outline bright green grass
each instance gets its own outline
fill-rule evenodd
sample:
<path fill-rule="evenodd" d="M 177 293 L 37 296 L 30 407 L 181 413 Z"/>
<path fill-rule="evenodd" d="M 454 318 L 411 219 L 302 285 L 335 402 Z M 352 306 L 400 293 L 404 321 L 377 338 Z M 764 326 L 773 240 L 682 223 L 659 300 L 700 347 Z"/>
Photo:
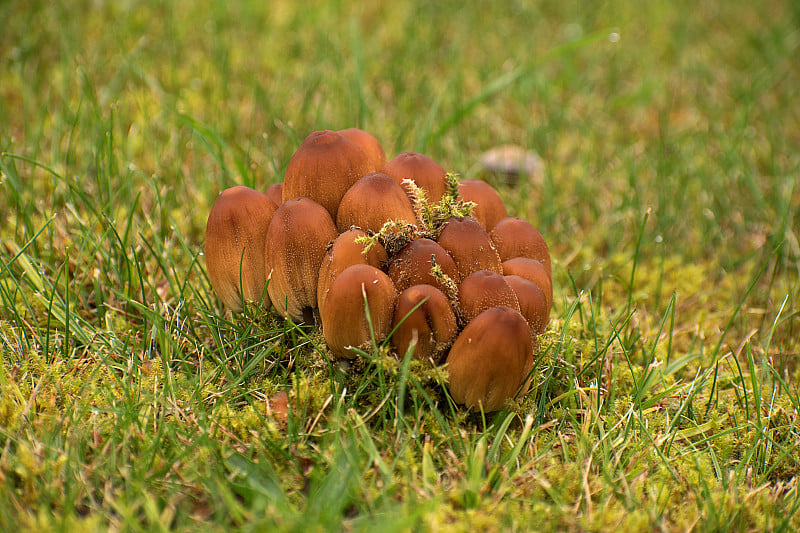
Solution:
<path fill-rule="evenodd" d="M 800 530 L 800 427 L 800 317 L 800 184 L 800 4 L 794 1 L 743 2 L 471 2 L 259 2 L 13 1 L 0 4 L 0 442 L 0 530 L 520 530 Z M 532 393 L 509 410 L 485 417 L 452 406 L 434 370 L 389 360 L 378 348 L 348 373 L 326 361 L 319 334 L 296 330 L 271 317 L 226 316 L 210 289 L 201 252 L 206 217 L 219 190 L 238 183 L 262 189 L 279 180 L 294 149 L 311 130 L 361 126 L 382 141 L 389 155 L 420 150 L 465 177 L 479 177 L 478 154 L 496 144 L 515 142 L 539 151 L 548 166 L 543 181 L 499 188 L 512 214 L 529 218 L 548 239 L 554 261 L 556 303 Z M 268 414 L 267 397 L 286 390 L 293 406 L 286 421 Z"/>

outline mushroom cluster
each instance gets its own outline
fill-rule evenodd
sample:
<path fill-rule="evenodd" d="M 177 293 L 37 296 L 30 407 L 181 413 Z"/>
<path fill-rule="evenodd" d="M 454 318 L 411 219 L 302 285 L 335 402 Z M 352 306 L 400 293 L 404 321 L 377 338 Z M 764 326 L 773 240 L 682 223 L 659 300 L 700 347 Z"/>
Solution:
<path fill-rule="evenodd" d="M 460 404 L 489 411 L 499 410 L 507 400 L 528 390 L 539 335 L 547 327 L 552 300 L 552 277 L 549 250 L 540 232 L 525 219 L 509 216 L 498 192 L 483 180 L 459 180 L 430 158 L 419 153 L 403 153 L 388 161 L 380 143 L 369 133 L 354 128 L 337 131 L 316 131 L 306 138 L 290 160 L 283 182 L 261 192 L 240 185 L 223 191 L 212 208 L 206 228 L 205 254 L 210 284 L 225 306 L 237 313 L 245 302 L 255 301 L 298 323 L 320 324 L 326 344 L 336 359 L 354 359 L 360 351 L 388 339 L 394 354 L 446 365 L 451 397 Z"/>

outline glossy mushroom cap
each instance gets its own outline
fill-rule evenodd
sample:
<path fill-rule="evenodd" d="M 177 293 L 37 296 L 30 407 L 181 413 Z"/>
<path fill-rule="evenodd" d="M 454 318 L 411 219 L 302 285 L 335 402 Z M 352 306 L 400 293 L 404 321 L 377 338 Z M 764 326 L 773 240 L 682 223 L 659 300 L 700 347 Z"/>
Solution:
<path fill-rule="evenodd" d="M 259 301 L 264 294 L 264 304 L 269 305 L 269 297 L 263 292 L 267 277 L 265 271 L 264 260 L 265 238 L 269 224 L 276 210 L 276 206 L 262 193 L 243 186 L 237 186 L 225 190 L 218 197 L 208 217 L 204 250 L 208 274 L 212 287 L 225 306 L 235 312 L 242 311 L 242 301 Z"/>
<path fill-rule="evenodd" d="M 546 243 L 540 232 L 525 219 L 518 217 L 506 217 L 497 223 L 490 233 L 490 237 L 495 246 L 502 261 L 518 257 L 525 257 L 539 261 L 543 263 L 550 278 L 552 278 L 550 254 Z"/>
<path fill-rule="evenodd" d="M 514 397 L 523 385 L 527 374 L 533 366 L 533 346 L 528 324 L 519 312 L 508 307 L 501 306 L 491 308 L 484 311 L 467 324 L 452 346 L 446 361 L 449 378 L 449 391 L 455 401 L 470 408 L 482 407 L 487 412 L 500 410 L 507 400 Z"/>
<path fill-rule="evenodd" d="M 349 267 L 340 273 L 331 284 L 321 312 L 323 334 L 327 344 L 333 354 L 338 358 L 352 359 L 358 355 L 350 348 L 368 349 L 372 341 L 379 343 L 387 337 L 391 330 L 397 293 L 390 279 L 380 270 L 369 265 L 360 264 Z M 367 317 L 365 299 L 369 308 L 369 321 Z"/>
<path fill-rule="evenodd" d="M 487 234 L 474 217 L 452 217 L 446 221 L 446 224 L 439 234 L 437 241 L 454 259 L 461 279 L 478 270 L 490 270 L 499 274 L 503 273 L 500 259 L 494 245 Z"/>
<path fill-rule="evenodd" d="M 519 311 L 520 306 L 515 293 L 507 283 L 502 275 L 486 270 L 478 270 L 463 279 L 459 287 L 459 305 L 464 319 L 469 322 L 486 309 L 497 306 L 506 306 Z"/>
<path fill-rule="evenodd" d="M 517 257 L 509 260 L 502 263 L 503 271 L 505 275 L 516 275 L 526 279 L 536 284 L 543 292 L 546 298 L 548 311 L 550 309 L 553 299 L 553 291 L 552 282 L 544 265 L 539 261 L 523 257 Z"/>
<path fill-rule="evenodd" d="M 460 279 L 456 265 L 451 256 L 435 241 L 424 238 L 413 241 L 401 249 L 393 258 L 387 269 L 387 273 L 394 283 L 398 291 L 402 291 L 413 285 L 425 284 L 432 285 L 447 294 L 447 287 L 442 280 L 434 276 L 431 272 L 433 265 L 433 260 L 441 267 L 442 273 L 447 276 L 457 285 Z"/>
<path fill-rule="evenodd" d="M 498 222 L 508 216 L 506 208 L 498 192 L 490 185 L 482 180 L 474 179 L 464 179 L 459 181 L 458 190 L 460 199 L 465 201 L 474 202 L 476 205 L 472 213 L 472 215 L 482 226 L 487 232 L 491 231 Z"/>
<path fill-rule="evenodd" d="M 418 153 L 409 152 L 397 155 L 385 164 L 381 171 L 401 185 L 404 179 L 411 179 L 418 186 L 424 190 L 430 203 L 439 202 L 446 192 L 448 187 L 445 169 L 429 157 Z"/>
<path fill-rule="evenodd" d="M 336 227 L 327 210 L 316 202 L 307 198 L 297 198 L 286 201 L 277 209 L 267 230 L 266 243 L 266 268 L 269 278 L 268 290 L 271 301 L 278 312 L 296 322 L 302 321 L 306 310 L 315 308 L 317 304 L 317 287 L 320 268 L 328 243 L 337 237 Z"/>
<path fill-rule="evenodd" d="M 367 264 L 380 269 L 388 260 L 387 253 L 381 244 L 375 243 L 365 255 L 364 250 L 366 245 L 355 241 L 359 238 L 368 236 L 365 231 L 358 229 L 352 229 L 340 234 L 327 248 L 320 267 L 317 290 L 317 301 L 319 310 L 323 308 L 324 301 L 331 284 L 337 275 L 349 267 L 358 264 Z"/>
<path fill-rule="evenodd" d="M 549 322 L 550 312 L 550 307 L 547 302 L 547 298 L 539 286 L 532 282 L 526 279 L 516 275 L 505 275 L 504 279 L 514 292 L 517 298 L 521 313 L 528 323 L 531 331 L 531 335 L 538 335 L 544 332 Z"/>
<path fill-rule="evenodd" d="M 336 219 L 337 227 L 340 232 L 346 231 L 352 226 L 378 233 L 387 221 L 404 221 L 409 224 L 416 224 L 416 216 L 410 200 L 401 187 L 387 175 L 375 172 L 361 177 L 342 197 Z"/>
<path fill-rule="evenodd" d="M 339 204 L 346 191 L 360 178 L 364 175 L 378 170 L 369 156 L 356 144 L 336 132 L 324 130 L 311 133 L 302 143 L 289 162 L 285 175 L 282 198 L 284 202 L 292 198 L 306 197 L 315 201 L 327 209 L 332 218 L 336 219 Z"/>
<path fill-rule="evenodd" d="M 412 344 L 415 344 L 413 358 L 420 360 L 432 360 L 436 364 L 452 344 L 458 331 L 456 318 L 448 299 L 442 291 L 430 285 L 413 285 L 400 293 L 395 310 L 393 324 L 394 332 L 390 340 L 396 349 L 398 358 L 403 358 Z"/>
<path fill-rule="evenodd" d="M 376 170 L 380 170 L 385 164 L 387 160 L 384 149 L 376 138 L 366 131 L 356 128 L 348 128 L 336 132 L 347 138 L 359 146 L 371 159 Z"/>
<path fill-rule="evenodd" d="M 283 203 L 282 197 L 283 189 L 283 181 L 269 186 L 264 193 L 275 204 L 276 208 Z"/>

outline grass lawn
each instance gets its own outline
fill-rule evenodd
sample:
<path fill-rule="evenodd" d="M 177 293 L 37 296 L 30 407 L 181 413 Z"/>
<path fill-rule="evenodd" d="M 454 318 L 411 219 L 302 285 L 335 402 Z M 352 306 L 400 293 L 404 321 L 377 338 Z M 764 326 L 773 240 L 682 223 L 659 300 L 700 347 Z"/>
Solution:
<path fill-rule="evenodd" d="M 0 531 L 300 530 L 439 531 L 683 531 L 800 530 L 800 179 L 800 3 L 793 0 L 538 2 L 160 1 L 8 0 L 0 7 L 0 243 Z M 220 190 L 237 184 L 263 190 L 282 179 L 288 160 L 307 133 L 317 130 L 362 127 L 381 141 L 389 157 L 408 150 L 422 152 L 464 178 L 484 177 L 497 187 L 511 214 L 529 219 L 547 239 L 553 259 L 554 305 L 532 391 L 503 411 L 484 415 L 455 407 L 445 392 L 444 375 L 421 364 L 395 361 L 380 346 L 348 370 L 329 361 L 320 332 L 301 331 L 264 312 L 226 313 L 210 286 L 202 253 L 206 218 Z M 482 171 L 479 154 L 499 144 L 518 144 L 541 154 L 545 174 L 509 185 Z"/>

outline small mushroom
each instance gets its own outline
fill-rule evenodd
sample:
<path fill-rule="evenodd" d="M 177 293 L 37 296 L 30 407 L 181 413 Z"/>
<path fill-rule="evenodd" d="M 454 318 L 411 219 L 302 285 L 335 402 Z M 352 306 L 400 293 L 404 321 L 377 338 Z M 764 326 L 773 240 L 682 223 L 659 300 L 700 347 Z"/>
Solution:
<path fill-rule="evenodd" d="M 264 291 L 267 278 L 264 263 L 265 234 L 277 208 L 268 197 L 262 193 L 243 186 L 237 186 L 225 190 L 219 195 L 212 208 L 207 221 L 204 250 L 208 274 L 212 287 L 225 306 L 235 312 L 242 311 L 242 301 L 259 301 L 264 294 L 263 302 L 268 306 L 270 302 Z"/>
<path fill-rule="evenodd" d="M 455 401 L 470 408 L 481 408 L 488 412 L 498 410 L 525 385 L 527 375 L 533 367 L 533 345 L 527 322 L 519 312 L 509 307 L 500 306 L 490 308 L 484 311 L 467 324 L 452 346 L 446 360 L 449 377 L 449 391 Z"/>
<path fill-rule="evenodd" d="M 284 202 L 290 199 L 301 197 L 308 197 L 326 208 L 335 221 L 340 202 L 346 191 L 360 178 L 366 174 L 378 170 L 369 156 L 355 143 L 334 131 L 324 130 L 310 133 L 289 161 L 285 175 L 282 198 Z"/>
<path fill-rule="evenodd" d="M 267 188 L 264 194 L 272 200 L 276 207 L 280 206 L 283 202 L 282 198 L 283 186 L 283 181 L 272 185 Z"/>
<path fill-rule="evenodd" d="M 377 139 L 369 133 L 363 130 L 356 128 L 341 129 L 337 133 L 347 138 L 359 146 L 371 159 L 376 170 L 380 170 L 386 163 L 386 156 L 383 148 Z"/>
<path fill-rule="evenodd" d="M 309 311 L 317 306 L 317 287 L 320 268 L 327 244 L 337 237 L 336 228 L 327 210 L 309 198 L 295 198 L 285 202 L 277 209 L 267 230 L 266 243 L 266 269 L 270 278 L 268 290 L 271 301 L 279 313 L 297 322 L 308 321 Z"/>
<path fill-rule="evenodd" d="M 481 225 L 487 232 L 491 231 L 500 220 L 508 216 L 506 208 L 498 192 L 490 185 L 484 181 L 476 179 L 463 179 L 458 183 L 459 199 L 476 203 L 472 215 Z"/>
<path fill-rule="evenodd" d="M 495 246 L 502 262 L 517 257 L 525 257 L 539 261 L 545 265 L 548 275 L 552 280 L 551 263 L 548 247 L 540 232 L 525 219 L 518 217 L 506 217 L 497 223 L 490 233 L 490 237 Z"/>
<path fill-rule="evenodd" d="M 451 256 L 435 241 L 425 238 L 420 238 L 409 243 L 398 252 L 391 261 L 386 271 L 394 283 L 398 291 L 402 291 L 413 285 L 424 284 L 432 285 L 447 294 L 448 290 L 446 281 L 432 274 L 434 263 L 440 267 L 442 274 L 449 277 L 456 286 L 460 280 L 457 267 Z"/>
<path fill-rule="evenodd" d="M 401 185 L 404 179 L 410 179 L 418 186 L 424 190 L 430 203 L 438 203 L 446 192 L 448 187 L 445 169 L 429 157 L 418 153 L 409 152 L 397 155 L 385 164 L 381 171 Z"/>
<path fill-rule="evenodd" d="M 321 314 L 323 333 L 327 345 L 337 358 L 353 359 L 358 355 L 351 348 L 369 349 L 372 341 L 379 344 L 390 334 L 397 294 L 390 279 L 380 270 L 369 265 L 360 264 L 348 267 L 337 276 L 331 284 Z M 369 310 L 368 318 L 365 300 Z"/>
<path fill-rule="evenodd" d="M 331 284 L 337 275 L 347 268 L 357 264 L 367 264 L 380 269 L 388 260 L 387 254 L 381 243 L 375 243 L 365 255 L 364 250 L 367 245 L 355 241 L 360 238 L 368 236 L 362 229 L 352 229 L 340 234 L 328 247 L 320 267 L 317 291 L 317 298 L 318 308 L 322 311 L 326 296 Z"/>
<path fill-rule="evenodd" d="M 452 344 L 458 331 L 456 318 L 448 299 L 442 291 L 430 285 L 423 284 L 409 287 L 400 293 L 395 310 L 393 324 L 394 332 L 390 340 L 397 350 L 398 357 L 403 358 L 411 346 L 415 342 L 413 357 L 419 360 L 432 360 L 436 364 Z"/>
<path fill-rule="evenodd" d="M 404 221 L 410 224 L 416 224 L 416 216 L 410 200 L 401 187 L 387 175 L 376 172 L 367 174 L 359 179 L 344 195 L 341 200 L 336 220 L 338 231 L 343 232 L 353 226 L 376 233 L 380 231 L 384 224 L 389 221 Z"/>
<path fill-rule="evenodd" d="M 479 270 L 464 278 L 459 286 L 459 305 L 463 317 L 468 323 L 486 309 L 497 306 L 506 306 L 519 311 L 520 306 L 515 293 L 507 283 L 502 275 L 488 270 Z"/>
<path fill-rule="evenodd" d="M 537 153 L 519 146 L 511 145 L 502 145 L 489 150 L 481 155 L 480 162 L 486 171 L 499 175 L 507 184 L 516 184 L 520 176 L 524 176 L 533 181 L 541 181 L 544 171 L 544 163 Z"/>
<path fill-rule="evenodd" d="M 504 275 L 516 275 L 526 279 L 536 284 L 543 292 L 546 298 L 548 311 L 550 309 L 553 299 L 553 293 L 552 282 L 544 265 L 539 261 L 525 257 L 518 257 L 508 260 L 502 263 Z"/>
<path fill-rule="evenodd" d="M 524 278 L 517 275 L 505 275 L 504 278 L 506 282 L 516 295 L 521 313 L 528 323 L 531 331 L 531 335 L 538 335 L 544 332 L 549 321 L 550 311 L 546 295 L 538 285 Z"/>
<path fill-rule="evenodd" d="M 478 270 L 490 270 L 499 274 L 503 273 L 500 259 L 494 245 L 487 234 L 474 217 L 450 217 L 438 237 L 437 241 L 454 259 L 461 279 Z"/>

